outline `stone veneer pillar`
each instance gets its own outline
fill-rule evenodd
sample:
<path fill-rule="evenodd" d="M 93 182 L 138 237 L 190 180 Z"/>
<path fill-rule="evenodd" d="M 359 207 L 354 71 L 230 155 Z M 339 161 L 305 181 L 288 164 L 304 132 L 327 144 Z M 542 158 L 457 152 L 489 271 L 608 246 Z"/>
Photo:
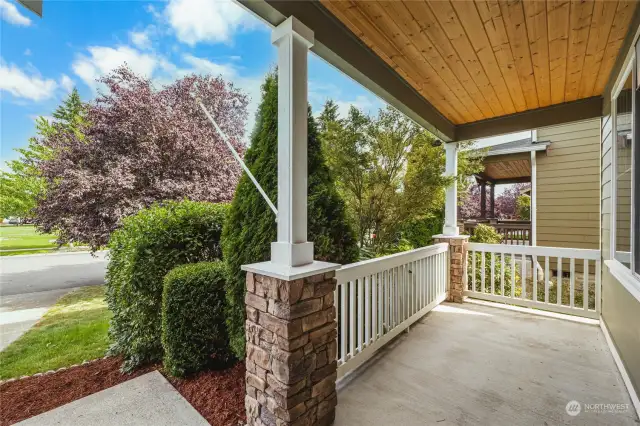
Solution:
<path fill-rule="evenodd" d="M 336 310 L 334 305 L 335 275 L 334 271 L 289 281 L 279 279 L 251 272 L 247 272 L 246 315 L 246 409 L 248 425 L 282 426 L 287 425 L 330 425 L 335 419 L 337 366 L 337 333 Z"/>
<path fill-rule="evenodd" d="M 433 237 L 435 243 L 449 243 L 449 258 L 450 262 L 449 277 L 449 288 L 448 301 L 459 303 L 463 303 L 463 297 L 467 282 L 467 266 L 466 262 L 468 247 L 467 247 L 469 236 L 465 235 L 451 236 L 437 235 Z"/>

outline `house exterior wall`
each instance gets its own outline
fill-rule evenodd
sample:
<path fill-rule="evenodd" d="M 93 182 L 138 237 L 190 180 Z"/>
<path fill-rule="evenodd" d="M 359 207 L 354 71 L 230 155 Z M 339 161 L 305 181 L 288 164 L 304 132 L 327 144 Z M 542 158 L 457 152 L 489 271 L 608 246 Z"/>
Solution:
<path fill-rule="evenodd" d="M 550 145 L 546 152 L 536 153 L 537 173 L 537 236 L 537 245 L 545 246 L 593 249 L 599 249 L 600 216 L 600 118 L 567 124 L 537 129 L 537 141 L 551 141 Z"/>
<path fill-rule="evenodd" d="M 606 261 L 611 259 L 611 238 L 612 172 L 612 124 L 611 115 L 602 118 L 601 209 L 601 251 L 604 262 L 602 270 L 602 315 L 609 332 L 636 392 L 640 394 L 640 340 L 640 328 L 636 325 L 640 324 L 640 300 L 636 299 L 610 272 Z"/>

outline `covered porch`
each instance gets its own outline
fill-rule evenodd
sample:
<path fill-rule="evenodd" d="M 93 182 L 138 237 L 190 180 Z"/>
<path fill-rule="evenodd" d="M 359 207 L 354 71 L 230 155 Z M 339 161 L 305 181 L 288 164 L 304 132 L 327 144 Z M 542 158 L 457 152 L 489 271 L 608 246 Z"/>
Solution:
<path fill-rule="evenodd" d="M 306 190 L 306 157 L 307 53 L 309 49 L 359 82 L 445 142 L 445 177 L 458 176 L 458 142 L 597 118 L 610 111 L 609 93 L 625 61 L 619 57 L 633 45 L 640 26 L 640 14 L 635 2 L 491 2 L 405 1 L 389 2 L 324 0 L 320 2 L 244 0 L 240 3 L 276 28 L 271 38 L 278 49 L 278 241 L 271 244 L 271 261 L 242 266 L 247 273 L 247 416 L 249 425 L 410 424 L 546 424 L 575 422 L 582 424 L 632 424 L 637 422 L 635 390 L 601 319 L 602 305 L 601 282 L 603 257 L 601 251 L 531 246 L 470 244 L 458 227 L 456 183 L 446 187 L 444 227 L 432 246 L 347 265 L 337 265 L 314 260 L 313 242 L 307 241 Z M 499 310 L 466 303 L 467 297 L 578 317 L 582 323 Z M 529 150 L 528 177 L 532 181 L 536 167 Z"/>
<path fill-rule="evenodd" d="M 376 424 L 424 425 L 428 424 L 459 425 L 488 424 L 521 425 L 549 424 L 616 425 L 637 425 L 629 396 L 609 351 L 604 335 L 597 325 L 535 315 L 472 303 L 457 304 L 443 303 L 429 313 L 384 349 L 364 368 L 339 382 L 336 425 L 366 426 Z M 582 402 L 581 412 L 575 416 L 568 414 L 567 406 L 570 401 Z M 584 404 L 608 404 L 623 404 L 618 409 L 588 408 Z"/>

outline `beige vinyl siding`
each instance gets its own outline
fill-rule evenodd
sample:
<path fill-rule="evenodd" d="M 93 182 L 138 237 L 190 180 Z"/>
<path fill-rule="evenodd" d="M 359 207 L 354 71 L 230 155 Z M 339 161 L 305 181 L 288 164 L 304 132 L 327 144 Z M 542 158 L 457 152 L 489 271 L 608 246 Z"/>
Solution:
<path fill-rule="evenodd" d="M 552 142 L 546 152 L 538 152 L 536 157 L 537 167 L 537 236 L 537 245 L 544 246 L 599 249 L 600 219 L 600 118 L 540 129 L 537 130 L 537 140 Z"/>

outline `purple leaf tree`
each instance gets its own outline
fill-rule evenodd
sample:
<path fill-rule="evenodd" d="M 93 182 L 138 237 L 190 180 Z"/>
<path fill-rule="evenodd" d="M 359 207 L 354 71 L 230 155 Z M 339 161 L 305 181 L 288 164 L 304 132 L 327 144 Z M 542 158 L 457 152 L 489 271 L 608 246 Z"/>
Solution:
<path fill-rule="evenodd" d="M 495 196 L 495 212 L 496 218 L 503 219 L 517 219 L 516 200 L 523 190 L 530 188 L 530 183 L 517 183 L 519 184 L 508 185 L 500 195 Z M 470 188 L 465 198 L 459 206 L 459 214 L 462 219 L 476 219 L 481 217 L 481 189 L 479 185 L 473 184 Z M 488 218 L 490 208 L 490 190 L 487 185 L 486 194 L 486 209 Z"/>
<path fill-rule="evenodd" d="M 242 141 L 247 113 L 248 97 L 219 77 L 189 75 L 155 91 L 150 80 L 136 75 L 125 65 L 99 80 L 108 90 L 87 106 L 86 124 L 78 131 L 61 131 L 41 141 L 56 153 L 53 158 L 40 162 L 39 167 L 47 183 L 47 192 L 37 201 L 36 224 L 45 232 L 58 232 L 60 243 L 77 242 L 89 244 L 94 249 L 106 244 L 112 231 L 118 227 L 121 219 L 157 201 L 187 199 L 198 201 L 223 202 L 230 201 L 241 173 L 240 167 L 192 97 L 195 91 L 242 156 L 244 149 Z"/>
<path fill-rule="evenodd" d="M 495 209 L 496 217 L 502 219 L 518 219 L 517 212 L 516 201 L 519 195 L 521 195 L 522 191 L 531 187 L 530 183 L 516 183 L 518 184 L 508 185 L 502 193 L 495 198 Z"/>

